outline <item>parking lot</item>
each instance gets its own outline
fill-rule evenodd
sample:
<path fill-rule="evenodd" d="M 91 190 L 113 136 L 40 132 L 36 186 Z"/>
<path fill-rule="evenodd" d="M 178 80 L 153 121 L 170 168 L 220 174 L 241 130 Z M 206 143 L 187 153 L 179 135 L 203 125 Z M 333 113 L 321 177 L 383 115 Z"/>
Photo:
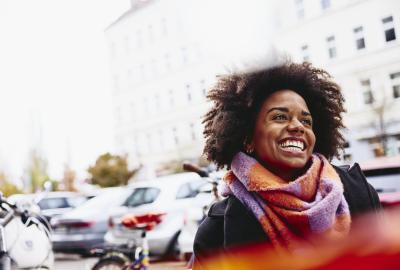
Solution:
<path fill-rule="evenodd" d="M 97 258 L 81 258 L 80 256 L 72 255 L 56 254 L 55 264 L 53 270 L 66 270 L 75 269 L 86 270 L 90 270 L 97 260 Z M 185 262 L 177 261 L 179 262 L 173 261 L 175 262 L 151 262 L 149 270 L 181 270 L 186 269 Z"/>

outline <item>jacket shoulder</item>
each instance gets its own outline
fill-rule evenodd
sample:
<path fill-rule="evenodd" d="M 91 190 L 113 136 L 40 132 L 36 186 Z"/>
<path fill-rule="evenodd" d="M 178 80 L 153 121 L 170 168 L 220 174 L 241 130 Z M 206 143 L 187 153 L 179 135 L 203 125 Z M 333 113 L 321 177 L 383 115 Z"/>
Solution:
<path fill-rule="evenodd" d="M 213 204 L 210 208 L 208 214 L 209 217 L 223 217 L 225 213 L 226 208 L 227 208 L 229 197 Z"/>
<path fill-rule="evenodd" d="M 378 195 L 374 188 L 369 184 L 360 167 L 358 163 L 356 163 L 352 166 L 333 166 L 338 174 L 343 184 L 344 190 L 344 195 L 349 205 L 350 211 L 352 215 L 356 215 L 364 213 L 370 211 L 376 210 L 380 208 L 380 204 Z"/>

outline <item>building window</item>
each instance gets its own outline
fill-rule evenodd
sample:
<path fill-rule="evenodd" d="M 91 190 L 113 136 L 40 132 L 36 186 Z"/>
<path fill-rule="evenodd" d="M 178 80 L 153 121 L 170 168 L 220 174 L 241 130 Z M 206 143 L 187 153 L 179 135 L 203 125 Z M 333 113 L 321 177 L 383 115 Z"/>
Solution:
<path fill-rule="evenodd" d="M 321 6 L 323 10 L 325 10 L 329 8 L 330 8 L 331 4 L 331 1 L 329 0 L 321 0 Z"/>
<path fill-rule="evenodd" d="M 192 100 L 192 93 L 190 84 L 186 84 L 185 87 L 187 95 L 187 98 L 190 103 Z"/>
<path fill-rule="evenodd" d="M 200 79 L 200 86 L 202 93 L 204 97 L 207 95 L 207 91 L 205 81 L 203 78 L 201 81 Z"/>
<path fill-rule="evenodd" d="M 400 72 L 398 72 L 390 74 L 390 78 L 392 83 L 393 95 L 394 98 L 399 98 L 400 96 Z"/>
<path fill-rule="evenodd" d="M 175 145 L 178 145 L 179 143 L 179 141 L 177 129 L 178 128 L 174 127 L 173 126 L 172 131 Z"/>
<path fill-rule="evenodd" d="M 169 100 L 169 104 L 171 108 L 173 108 L 175 104 L 174 101 L 174 95 L 173 90 L 169 90 L 168 92 Z"/>
<path fill-rule="evenodd" d="M 297 17 L 299 19 L 303 19 L 304 17 L 305 12 L 304 11 L 304 4 L 303 0 L 295 0 L 295 5 Z"/>
<path fill-rule="evenodd" d="M 146 73 L 145 66 L 146 65 L 142 64 L 140 66 L 140 72 L 141 80 L 145 80 L 146 76 Z"/>
<path fill-rule="evenodd" d="M 151 112 L 150 107 L 149 101 L 147 97 L 146 96 L 143 100 L 143 105 L 145 113 L 147 114 Z"/>
<path fill-rule="evenodd" d="M 134 102 L 131 102 L 130 105 L 130 109 L 131 119 L 133 123 L 135 119 L 135 110 L 136 110 Z"/>
<path fill-rule="evenodd" d="M 125 37 L 124 40 L 124 44 L 126 53 L 129 54 L 130 50 L 130 41 L 129 37 Z"/>
<path fill-rule="evenodd" d="M 334 36 L 330 36 L 326 38 L 327 45 L 328 49 L 328 54 L 330 59 L 336 58 L 337 56 L 337 52 L 335 42 L 335 38 Z"/>
<path fill-rule="evenodd" d="M 154 40 L 154 34 L 153 27 L 152 25 L 148 25 L 148 33 L 149 41 L 151 44 Z"/>
<path fill-rule="evenodd" d="M 139 48 L 142 46 L 142 33 L 139 29 L 136 33 L 136 47 Z"/>
<path fill-rule="evenodd" d="M 166 71 L 170 70 L 171 68 L 170 56 L 167 52 L 164 56 L 165 62 Z"/>
<path fill-rule="evenodd" d="M 184 48 L 181 48 L 182 55 L 182 59 L 184 64 L 188 63 L 188 54 L 187 49 L 183 47 Z"/>
<path fill-rule="evenodd" d="M 159 94 L 157 92 L 154 97 L 155 101 L 155 110 L 158 111 L 159 111 L 161 107 L 160 98 Z"/>
<path fill-rule="evenodd" d="M 353 29 L 356 45 L 357 50 L 361 50 L 365 48 L 365 41 L 363 32 L 363 28 L 364 27 L 360 26 Z"/>
<path fill-rule="evenodd" d="M 386 42 L 389 42 L 395 40 L 396 38 L 395 30 L 394 26 L 393 17 L 391 16 L 389 16 L 382 19 L 384 33 Z"/>
<path fill-rule="evenodd" d="M 118 93 L 120 91 L 120 87 L 119 78 L 117 75 L 114 75 L 113 79 L 115 92 Z"/>
<path fill-rule="evenodd" d="M 167 35 L 168 31 L 167 27 L 167 23 L 166 18 L 162 18 L 161 23 L 162 33 L 165 37 Z"/>
<path fill-rule="evenodd" d="M 192 141 L 196 141 L 197 138 L 196 133 L 195 127 L 194 123 L 190 123 L 190 129 Z"/>
<path fill-rule="evenodd" d="M 371 83 L 369 79 L 365 79 L 360 81 L 362 89 L 363 98 L 364 102 L 364 104 L 372 104 L 374 100 L 373 94 L 372 92 Z"/>
<path fill-rule="evenodd" d="M 111 43 L 110 48 L 110 53 L 111 57 L 115 58 L 116 56 L 116 45 L 113 43 Z"/>
<path fill-rule="evenodd" d="M 309 48 L 308 45 L 304 45 L 301 47 L 301 51 L 303 62 L 309 62 L 310 60 L 309 52 Z"/>

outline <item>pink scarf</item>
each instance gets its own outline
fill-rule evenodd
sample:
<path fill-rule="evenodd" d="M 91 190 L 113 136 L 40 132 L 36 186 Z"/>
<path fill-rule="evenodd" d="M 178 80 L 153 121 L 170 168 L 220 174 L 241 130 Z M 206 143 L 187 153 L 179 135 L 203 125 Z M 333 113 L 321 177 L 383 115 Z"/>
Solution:
<path fill-rule="evenodd" d="M 236 197 L 249 209 L 253 212 L 271 241 L 272 245 L 277 249 L 290 250 L 295 249 L 295 244 L 311 235 L 317 235 L 330 238 L 345 237 L 350 229 L 351 219 L 348 205 L 343 194 L 343 186 L 339 177 L 335 170 L 321 154 L 312 154 L 312 164 L 305 174 L 291 182 L 287 182 L 273 174 L 251 157 L 240 152 L 232 159 L 231 170 L 225 176 L 226 189 L 224 195 L 232 194 Z"/>

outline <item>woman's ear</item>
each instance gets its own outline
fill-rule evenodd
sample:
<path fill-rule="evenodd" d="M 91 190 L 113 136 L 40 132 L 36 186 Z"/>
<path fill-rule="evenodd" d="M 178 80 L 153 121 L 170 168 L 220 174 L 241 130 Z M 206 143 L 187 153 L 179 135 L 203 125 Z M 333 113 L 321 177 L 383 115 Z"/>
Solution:
<path fill-rule="evenodd" d="M 246 138 L 245 142 L 244 143 L 244 147 L 243 147 L 245 151 L 248 155 L 252 155 L 254 152 L 255 148 L 254 143 L 252 139 L 250 140 Z"/>

